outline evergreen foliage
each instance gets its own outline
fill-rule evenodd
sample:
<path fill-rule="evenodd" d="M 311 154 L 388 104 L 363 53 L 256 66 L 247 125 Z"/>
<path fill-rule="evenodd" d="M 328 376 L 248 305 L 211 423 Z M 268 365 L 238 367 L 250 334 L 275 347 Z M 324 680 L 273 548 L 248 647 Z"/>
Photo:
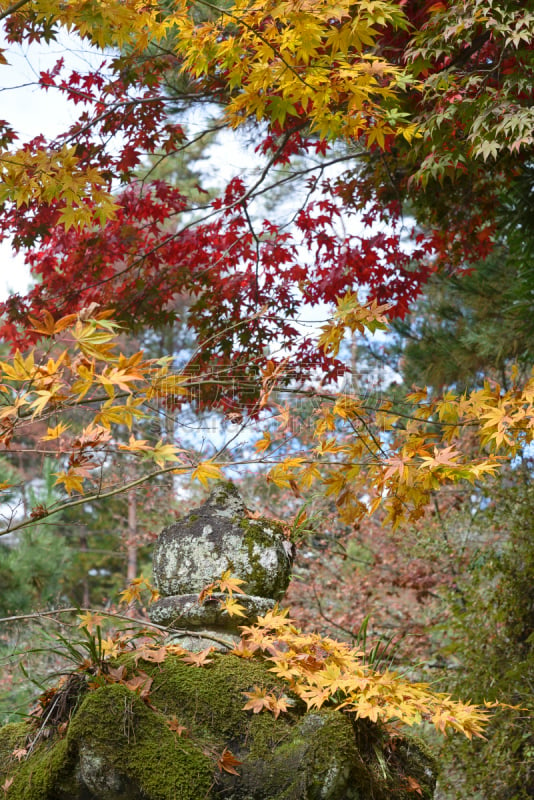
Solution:
<path fill-rule="evenodd" d="M 478 526 L 492 526 L 499 535 L 499 544 L 488 553 L 479 553 L 452 596 L 452 615 L 447 625 L 448 643 L 443 652 L 455 669 L 447 669 L 444 683 L 447 690 L 469 697 L 475 702 L 497 700 L 515 707 L 497 709 L 485 733 L 488 741 L 468 743 L 448 741 L 442 749 L 441 758 L 445 765 L 441 797 L 483 800 L 526 800 L 534 796 L 534 545 L 532 534 L 532 521 L 534 514 L 534 486 L 501 486 L 493 493 L 491 505 L 480 519 Z"/>

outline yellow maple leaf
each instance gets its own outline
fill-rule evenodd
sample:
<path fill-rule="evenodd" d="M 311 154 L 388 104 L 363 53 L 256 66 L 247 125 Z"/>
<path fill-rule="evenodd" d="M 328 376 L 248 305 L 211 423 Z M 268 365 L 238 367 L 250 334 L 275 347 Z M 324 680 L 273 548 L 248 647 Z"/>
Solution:
<path fill-rule="evenodd" d="M 228 592 L 230 597 L 234 591 L 241 594 L 245 594 L 245 592 L 239 587 L 246 582 L 242 579 L 240 579 L 232 576 L 231 570 L 229 569 L 223 572 L 218 582 L 219 588 L 221 592 Z"/>
<path fill-rule="evenodd" d="M 81 628 L 85 627 L 90 634 L 92 634 L 96 628 L 100 626 L 104 618 L 104 617 L 97 613 L 88 611 L 77 616 L 80 621 L 77 627 Z"/>
<path fill-rule="evenodd" d="M 178 453 L 184 452 L 183 449 L 178 448 L 174 445 L 170 444 L 164 444 L 160 439 L 152 450 L 151 457 L 159 467 L 164 467 L 167 462 L 176 462 L 180 460 Z"/>
<path fill-rule="evenodd" d="M 116 658 L 120 653 L 120 647 L 119 642 L 109 637 L 105 639 L 102 639 L 101 644 L 102 653 L 105 659 Z"/>
<path fill-rule="evenodd" d="M 200 463 L 193 471 L 192 476 L 192 480 L 198 480 L 204 486 L 207 488 L 210 480 L 218 479 L 222 477 L 222 473 L 221 468 L 210 460 Z"/>
<path fill-rule="evenodd" d="M 246 617 L 246 610 L 244 606 L 240 605 L 237 601 L 230 597 L 225 600 L 221 602 L 221 606 L 228 614 L 231 617 L 237 616 L 238 617 Z"/>
<path fill-rule="evenodd" d="M 71 425 L 60 422 L 55 427 L 51 428 L 51 427 L 47 428 L 47 434 L 41 437 L 41 441 L 45 441 L 58 439 L 64 432 L 70 428 Z"/>
<path fill-rule="evenodd" d="M 254 447 L 258 453 L 263 452 L 268 449 L 271 444 L 271 436 L 269 432 L 264 432 L 262 438 L 255 443 Z"/>
<path fill-rule="evenodd" d="M 84 495 L 83 482 L 84 475 L 79 474 L 74 470 L 70 470 L 66 472 L 53 473 L 56 477 L 55 485 L 63 484 L 65 489 L 69 495 L 74 491 L 78 492 L 80 494 Z"/>

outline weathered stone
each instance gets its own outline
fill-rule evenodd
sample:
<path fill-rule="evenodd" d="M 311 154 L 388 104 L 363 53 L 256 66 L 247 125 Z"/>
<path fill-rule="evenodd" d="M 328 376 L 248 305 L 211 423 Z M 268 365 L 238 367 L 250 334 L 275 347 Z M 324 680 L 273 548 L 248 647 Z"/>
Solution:
<path fill-rule="evenodd" d="M 193 630 L 208 627 L 236 632 L 243 623 L 243 617 L 234 616 L 230 617 L 221 605 L 221 601 L 225 599 L 227 595 L 215 592 L 201 604 L 198 599 L 198 594 L 191 594 L 167 597 L 162 598 L 150 606 L 150 618 L 154 623 L 173 628 L 185 628 Z M 237 595 L 238 604 L 244 609 L 245 618 L 250 619 L 266 613 L 273 605 L 273 599 L 248 595 Z"/>
<path fill-rule="evenodd" d="M 163 531 L 158 538 L 153 555 L 154 582 L 162 597 L 150 607 L 149 615 L 153 622 L 169 628 L 173 638 L 189 649 L 199 650 L 206 646 L 198 635 L 199 629 L 234 636 L 240 625 L 253 623 L 261 615 L 266 613 L 285 592 L 290 578 L 291 562 L 289 555 L 291 547 L 280 524 L 272 520 L 251 518 L 236 488 L 229 482 L 219 482 L 203 505 Z M 244 616 L 230 616 L 222 607 L 223 594 L 214 593 L 202 603 L 198 603 L 198 595 L 207 586 L 215 582 L 227 571 L 242 581 L 241 589 L 245 594 L 236 594 Z M 180 642 L 176 629 L 186 630 Z M 195 632 L 194 636 L 188 635 L 187 631 Z"/>
<path fill-rule="evenodd" d="M 200 591 L 227 570 L 231 570 L 232 576 L 245 581 L 242 588 L 245 593 L 270 598 L 275 601 L 283 595 L 289 583 L 291 567 L 290 560 L 284 546 L 285 538 L 281 526 L 273 520 L 248 518 L 244 504 L 236 488 L 230 482 L 221 483 L 212 492 L 206 503 L 163 531 L 156 542 L 153 557 L 154 582 L 162 597 L 185 595 Z"/>

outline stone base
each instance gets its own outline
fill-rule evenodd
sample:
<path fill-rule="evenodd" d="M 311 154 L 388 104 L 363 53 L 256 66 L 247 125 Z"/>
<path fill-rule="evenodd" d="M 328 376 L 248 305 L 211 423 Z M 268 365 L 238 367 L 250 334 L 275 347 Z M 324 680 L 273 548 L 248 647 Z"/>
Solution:
<path fill-rule="evenodd" d="M 225 652 L 232 649 L 240 643 L 240 637 L 236 634 L 232 634 L 224 631 L 209 629 L 200 629 L 197 631 L 185 631 L 182 633 L 173 633 L 168 636 L 165 641 L 166 645 L 171 644 L 179 646 L 190 652 L 200 652 L 209 648 L 213 648 L 218 651 Z"/>
<path fill-rule="evenodd" d="M 261 615 L 272 609 L 275 604 L 275 599 L 249 595 L 235 595 L 235 599 L 244 610 L 244 616 L 230 616 L 225 609 L 221 607 L 221 601 L 227 599 L 227 595 L 220 593 L 214 593 L 202 603 L 198 603 L 198 594 L 192 594 L 178 595 L 162 598 L 152 604 L 149 610 L 149 615 L 152 622 L 170 628 L 185 629 L 193 631 L 203 628 L 215 628 L 231 634 L 237 634 L 240 626 L 251 624 Z"/>

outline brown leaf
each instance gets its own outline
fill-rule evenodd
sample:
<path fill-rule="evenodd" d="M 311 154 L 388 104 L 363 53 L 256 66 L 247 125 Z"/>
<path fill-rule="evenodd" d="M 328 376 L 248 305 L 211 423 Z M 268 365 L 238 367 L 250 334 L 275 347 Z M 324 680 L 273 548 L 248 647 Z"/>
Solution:
<path fill-rule="evenodd" d="M 237 766 L 241 765 L 242 761 L 238 760 L 231 752 L 228 748 L 225 748 L 217 761 L 217 765 L 220 771 L 224 771 L 231 774 L 239 776 L 239 774 L 235 768 Z"/>
<path fill-rule="evenodd" d="M 174 717 L 169 718 L 166 722 L 170 730 L 178 734 L 178 736 L 186 738 L 189 736 L 189 732 L 188 728 L 180 723 L 176 716 L 172 716 Z"/>
<path fill-rule="evenodd" d="M 124 683 L 129 689 L 138 693 L 141 698 L 146 698 L 149 694 L 153 679 L 144 672 L 140 671 L 130 679 Z"/>
<path fill-rule="evenodd" d="M 142 659 L 142 660 L 154 663 L 163 663 L 167 655 L 167 650 L 165 646 L 155 648 L 148 646 L 139 649 L 136 653 L 136 660 Z"/>
<path fill-rule="evenodd" d="M 422 798 L 423 794 L 421 786 L 417 780 L 411 776 L 407 776 L 405 783 L 403 788 L 408 792 L 414 792 L 419 794 Z"/>
<path fill-rule="evenodd" d="M 108 667 L 108 674 L 110 678 L 114 681 L 118 682 L 122 682 L 126 668 L 124 664 L 117 667 Z"/>

